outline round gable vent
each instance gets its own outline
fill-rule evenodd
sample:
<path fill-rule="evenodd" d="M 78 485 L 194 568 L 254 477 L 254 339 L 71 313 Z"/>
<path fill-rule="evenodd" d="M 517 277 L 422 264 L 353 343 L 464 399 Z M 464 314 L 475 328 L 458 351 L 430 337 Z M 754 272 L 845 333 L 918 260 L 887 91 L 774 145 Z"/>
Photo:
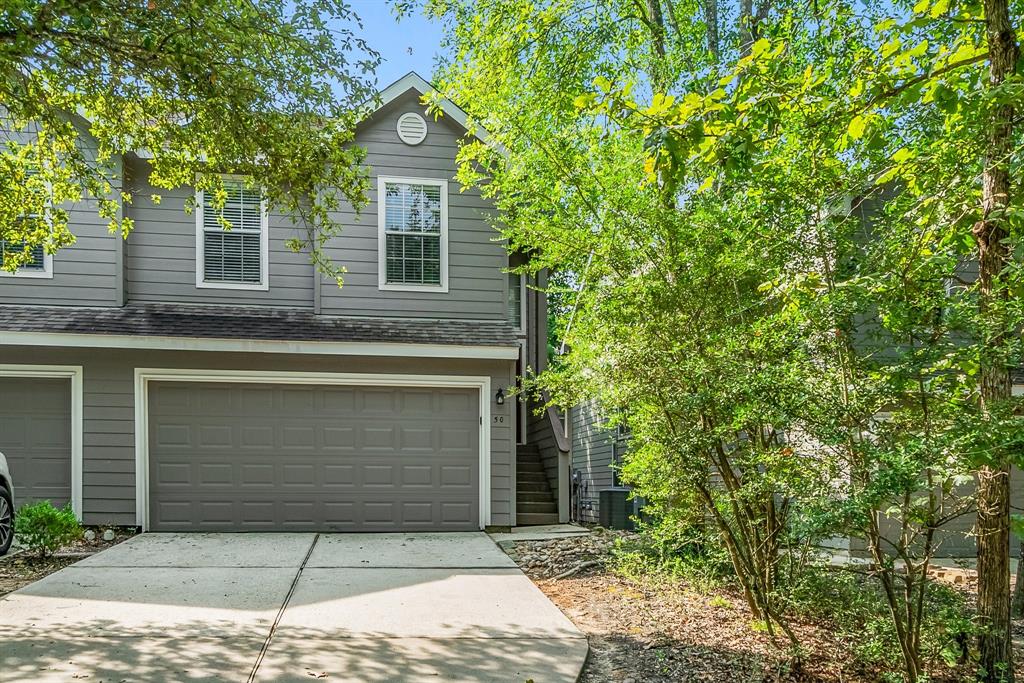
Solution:
<path fill-rule="evenodd" d="M 427 125 L 423 117 L 416 113 L 412 112 L 408 112 L 399 117 L 397 125 L 397 132 L 400 139 L 405 143 L 409 145 L 418 145 L 425 139 L 427 132 Z"/>

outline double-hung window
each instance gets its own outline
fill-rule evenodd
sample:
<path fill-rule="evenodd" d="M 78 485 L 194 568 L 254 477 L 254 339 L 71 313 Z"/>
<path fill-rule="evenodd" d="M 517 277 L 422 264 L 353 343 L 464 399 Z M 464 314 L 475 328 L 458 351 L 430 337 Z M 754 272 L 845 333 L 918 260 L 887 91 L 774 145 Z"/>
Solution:
<path fill-rule="evenodd" d="M 448 291 L 447 263 L 447 182 L 443 180 L 379 177 L 378 182 L 379 261 L 379 289 Z"/>
<path fill-rule="evenodd" d="M 28 255 L 29 260 L 20 264 L 15 272 L 0 269 L 0 277 L 53 278 L 52 255 L 46 253 L 43 244 L 38 243 L 30 248 Z M 22 255 L 25 251 L 25 244 L 21 241 L 6 240 L 0 239 L 0 264 L 4 263 L 10 255 Z M 22 216 L 21 220 L 35 222 L 38 226 L 40 218 L 48 226 L 49 217 L 35 214 L 27 214 Z M 48 190 L 40 188 L 39 192 L 48 194 Z M 37 172 L 29 171 L 29 176 L 36 176 Z M 29 226 L 30 230 L 35 231 L 35 227 Z"/>
<path fill-rule="evenodd" d="M 268 290 L 268 215 L 260 190 L 248 184 L 244 178 L 224 177 L 222 181 L 227 195 L 223 207 L 215 209 L 200 190 L 197 194 L 197 268 L 196 286 L 202 288 L 248 289 Z"/>
<path fill-rule="evenodd" d="M 524 330 L 525 306 L 525 274 L 519 273 L 508 273 L 508 290 L 507 307 L 508 319 L 518 330 Z"/>

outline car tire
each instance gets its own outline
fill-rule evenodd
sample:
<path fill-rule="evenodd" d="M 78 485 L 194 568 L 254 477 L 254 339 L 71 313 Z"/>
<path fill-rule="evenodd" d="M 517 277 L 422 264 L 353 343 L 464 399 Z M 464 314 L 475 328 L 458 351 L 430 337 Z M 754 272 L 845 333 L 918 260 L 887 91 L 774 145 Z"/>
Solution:
<path fill-rule="evenodd" d="M 0 556 L 6 555 L 13 541 L 14 533 L 14 510 L 12 498 L 10 492 L 2 485 L 0 485 Z"/>

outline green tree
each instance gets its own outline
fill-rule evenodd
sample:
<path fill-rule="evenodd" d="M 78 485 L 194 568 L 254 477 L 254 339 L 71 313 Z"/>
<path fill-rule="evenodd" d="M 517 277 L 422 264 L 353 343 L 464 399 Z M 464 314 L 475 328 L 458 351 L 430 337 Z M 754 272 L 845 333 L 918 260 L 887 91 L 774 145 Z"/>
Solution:
<path fill-rule="evenodd" d="M 962 440 L 972 457 L 977 486 L 978 608 L 985 624 L 979 639 L 982 672 L 986 680 L 1012 680 L 1009 609 L 1009 469 L 1020 448 L 1009 374 L 1020 362 L 1020 215 L 1011 170 L 1020 164 L 1021 134 L 1013 127 L 1015 107 L 1023 91 L 1019 68 L 1020 53 L 1012 17 L 1021 15 L 1021 8 L 1004 1 L 958 3 L 922 0 L 912 6 L 900 4 L 877 16 L 832 2 L 812 35 L 813 52 L 797 49 L 801 39 L 780 21 L 778 35 L 760 38 L 727 78 L 736 85 L 712 101 L 687 101 L 642 124 L 652 139 L 668 139 L 656 145 L 655 168 L 671 177 L 695 158 L 718 157 L 745 173 L 762 158 L 787 147 L 778 141 L 799 133 L 807 144 L 833 144 L 849 168 L 867 171 L 874 182 L 897 182 L 901 193 L 913 200 L 904 212 L 928 232 L 927 247 L 912 263 L 926 264 L 936 250 L 959 249 L 961 257 L 975 264 L 977 275 L 959 304 L 971 323 L 951 363 L 972 377 L 975 421 L 964 422 Z M 871 21 L 874 32 L 858 40 L 858 26 Z M 793 129 L 792 121 L 805 121 L 802 130 Z"/>
<path fill-rule="evenodd" d="M 1017 244 L 1019 221 L 1011 192 L 991 192 L 993 171 L 1008 172 L 1019 160 L 1020 140 L 1005 114 L 1022 93 L 1015 66 L 990 56 L 993 20 L 999 40 L 1016 43 L 1002 5 L 921 1 L 876 7 L 852 2 L 803 3 L 575 2 L 432 0 L 427 7 L 447 23 L 453 57 L 441 70 L 442 89 L 485 125 L 502 150 L 475 143 L 462 148 L 462 178 L 496 197 L 511 246 L 531 255 L 531 268 L 562 269 L 580 290 L 561 370 L 541 378 L 565 401 L 595 396 L 610 413 L 628 407 L 634 440 L 624 474 L 661 505 L 701 498 L 729 549 L 752 611 L 785 630 L 769 561 L 757 565 L 757 548 L 805 544 L 835 532 L 863 538 L 876 562 L 910 681 L 928 674 L 920 637 L 929 587 L 927 570 L 945 522 L 971 509 L 960 484 L 975 473 L 986 537 L 978 544 L 982 567 L 982 672 L 990 681 L 1011 676 L 1007 635 L 1006 467 L 1020 447 L 1008 386 L 1009 368 L 1020 364 Z M 881 195 L 887 209 L 871 217 L 871 235 L 859 234 L 864 195 Z M 1005 231 L 986 247 L 977 238 L 994 223 Z M 810 437 L 807 449 L 791 448 L 789 438 Z M 1003 63 L 1001 82 L 988 73 L 995 62 Z"/>
<path fill-rule="evenodd" d="M 319 269 L 337 275 L 341 272 L 321 252 L 322 243 L 339 229 L 329 214 L 343 200 L 361 207 L 366 183 L 358 167 L 363 153 L 349 144 L 360 106 L 373 99 L 372 74 L 379 57 L 355 32 L 359 20 L 342 0 L 215 0 L 208 2 L 173 0 L 68 2 L 45 0 L 13 0 L 0 7 L 0 101 L 6 141 L 0 148 L 0 240 L 24 246 L 21 252 L 8 248 L 3 268 L 13 270 L 31 258 L 31 249 L 40 245 L 50 254 L 75 242 L 64 205 L 77 200 L 89 200 L 115 233 L 127 235 L 133 224 L 117 210 L 122 179 L 117 159 L 133 151 L 149 158 L 152 185 L 164 189 L 194 184 L 222 203 L 225 196 L 217 172 L 244 174 L 263 190 L 270 206 L 298 218 L 292 249 L 309 249 Z"/>

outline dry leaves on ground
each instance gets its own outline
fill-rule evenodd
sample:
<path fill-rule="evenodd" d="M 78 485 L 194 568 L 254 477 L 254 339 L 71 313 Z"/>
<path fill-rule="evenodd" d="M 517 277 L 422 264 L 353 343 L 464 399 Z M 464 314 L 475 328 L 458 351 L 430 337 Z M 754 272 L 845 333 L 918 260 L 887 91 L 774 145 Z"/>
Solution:
<path fill-rule="evenodd" d="M 134 531 L 127 529 L 117 529 L 113 541 L 102 541 L 102 533 L 97 533 L 95 541 L 88 541 L 83 538 L 62 548 L 51 557 L 41 559 L 26 551 L 19 551 L 0 558 L 0 597 L 23 587 L 95 553 L 121 542 L 134 535 Z"/>
<path fill-rule="evenodd" d="M 880 672 L 856 670 L 850 652 L 851 643 L 838 638 L 828 624 L 800 623 L 794 625 L 806 650 L 799 663 L 773 645 L 768 635 L 757 630 L 741 595 L 725 590 L 699 594 L 679 581 L 663 581 L 647 585 L 619 576 L 605 567 L 616 540 L 628 535 L 623 532 L 599 532 L 588 536 L 515 543 L 505 549 L 545 593 L 589 637 L 591 652 L 581 682 L 655 683 L 666 682 L 737 683 L 825 682 L 864 683 L 878 681 Z M 552 578 L 584 565 L 584 569 L 563 579 Z M 1024 659 L 1023 651 L 1017 657 L 1018 669 Z"/>

